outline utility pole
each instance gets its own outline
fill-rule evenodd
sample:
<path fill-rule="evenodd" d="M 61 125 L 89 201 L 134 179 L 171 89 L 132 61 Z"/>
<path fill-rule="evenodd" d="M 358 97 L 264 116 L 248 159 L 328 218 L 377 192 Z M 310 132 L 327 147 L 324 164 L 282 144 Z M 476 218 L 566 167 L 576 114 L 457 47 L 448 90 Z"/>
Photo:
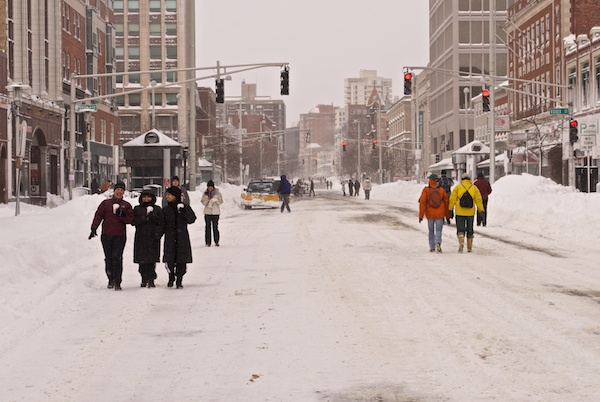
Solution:
<path fill-rule="evenodd" d="M 490 42 L 489 47 L 490 82 L 490 105 L 491 103 L 489 121 L 490 135 L 489 139 L 490 143 L 490 168 L 489 181 L 491 185 L 495 182 L 495 80 L 496 68 L 495 63 L 496 59 L 495 46 L 496 39 L 495 37 L 496 33 L 495 24 L 495 0 L 489 0 L 489 11 L 490 15 L 489 20 L 489 38 Z"/>

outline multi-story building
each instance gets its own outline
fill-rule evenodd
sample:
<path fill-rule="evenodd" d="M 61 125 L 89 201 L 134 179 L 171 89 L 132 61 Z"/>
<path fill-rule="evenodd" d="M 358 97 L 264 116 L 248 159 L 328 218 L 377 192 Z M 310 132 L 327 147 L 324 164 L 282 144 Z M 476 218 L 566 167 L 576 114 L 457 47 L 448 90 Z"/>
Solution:
<path fill-rule="evenodd" d="M 430 97 L 429 101 L 431 142 L 430 151 L 432 155 L 438 155 L 438 160 L 450 157 L 453 151 L 473 140 L 473 127 L 467 128 L 467 123 L 470 112 L 470 98 L 479 95 L 482 90 L 482 76 L 506 76 L 507 71 L 506 46 L 506 33 L 502 30 L 497 28 L 494 45 L 495 71 L 490 71 L 490 58 L 491 48 L 489 27 L 490 13 L 488 1 L 471 1 L 431 0 L 430 5 Z M 502 26 L 507 19 L 507 8 L 513 0 L 494 0 L 495 7 L 492 16 L 496 26 Z"/>
<path fill-rule="evenodd" d="M 241 97 L 236 100 L 225 100 L 223 106 L 223 110 L 221 118 L 221 122 L 229 116 L 240 113 L 240 107 L 242 114 L 253 115 L 264 115 L 274 122 L 277 130 L 282 130 L 286 128 L 286 106 L 283 100 L 277 99 L 262 99 L 257 93 L 257 83 L 247 83 L 242 80 L 241 89 Z"/>
<path fill-rule="evenodd" d="M 299 153 L 299 158 L 303 163 L 302 169 L 306 178 L 318 173 L 318 166 L 325 163 L 318 161 L 318 153 L 324 151 L 331 151 L 334 149 L 335 129 L 335 107 L 332 105 L 319 105 L 307 113 L 300 115 L 299 128 L 299 142 L 300 146 Z"/>
<path fill-rule="evenodd" d="M 10 186 L 8 173 L 12 165 L 12 161 L 9 160 L 8 141 L 12 134 L 7 130 L 8 126 L 8 116 L 11 105 L 6 87 L 8 75 L 7 68 L 7 38 L 8 30 L 7 5 L 6 0 L 0 0 L 0 203 L 8 203 Z"/>
<path fill-rule="evenodd" d="M 126 93 L 117 100 L 120 130 L 120 140 L 121 144 L 136 137 L 154 127 L 183 145 L 195 151 L 199 150 L 195 126 L 196 82 L 182 82 L 193 79 L 196 73 L 191 69 L 195 67 L 194 12 L 194 3 L 186 0 L 111 0 L 114 4 L 117 71 L 124 73 L 116 78 L 117 91 Z"/>
<path fill-rule="evenodd" d="M 359 70 L 359 78 L 346 78 L 344 81 L 344 104 L 366 104 L 374 88 L 375 88 L 381 97 L 382 101 L 386 104 L 393 102 L 393 94 L 392 79 L 379 77 L 377 75 L 377 70 Z"/>
<path fill-rule="evenodd" d="M 7 122 L 8 130 L 3 143 L 1 176 L 4 199 L 16 197 L 16 190 L 24 201 L 41 204 L 46 204 L 46 193 L 61 194 L 61 171 L 64 167 L 62 154 L 63 148 L 62 126 L 64 113 L 62 91 L 60 46 L 61 42 L 61 20 L 55 17 L 60 15 L 63 2 L 56 0 L 36 0 L 24 1 L 10 0 L 2 2 L 6 24 L 4 32 L 8 33 L 1 45 L 8 53 L 8 71 L 0 81 L 2 94 L 7 83 L 1 83 L 8 77 L 8 96 L 10 103 L 3 97 L 4 109 L 10 105 L 8 116 L 0 113 L 0 122 Z M 14 168 L 20 168 L 16 174 Z"/>
<path fill-rule="evenodd" d="M 62 0 L 61 5 L 61 59 L 62 70 L 58 77 L 62 84 L 63 97 L 67 111 L 67 116 L 71 116 L 70 109 L 75 107 L 75 133 L 73 137 L 66 131 L 64 138 L 66 144 L 75 137 L 75 153 L 70 156 L 73 160 L 73 172 L 69 172 L 72 177 L 75 186 L 90 186 L 94 179 L 100 184 L 108 180 L 115 181 L 118 171 L 118 121 L 115 110 L 115 100 L 109 96 L 115 93 L 114 76 L 96 76 L 115 72 L 114 45 L 114 17 L 110 2 L 103 0 L 86 1 L 80 0 Z M 101 97 L 87 106 L 82 106 L 86 97 Z M 93 75 L 85 78 L 77 78 L 72 83 L 72 75 Z M 71 85 L 75 86 L 75 99 L 71 99 Z M 65 126 L 67 130 L 71 125 L 67 119 Z M 71 163 L 68 154 L 66 160 Z"/>

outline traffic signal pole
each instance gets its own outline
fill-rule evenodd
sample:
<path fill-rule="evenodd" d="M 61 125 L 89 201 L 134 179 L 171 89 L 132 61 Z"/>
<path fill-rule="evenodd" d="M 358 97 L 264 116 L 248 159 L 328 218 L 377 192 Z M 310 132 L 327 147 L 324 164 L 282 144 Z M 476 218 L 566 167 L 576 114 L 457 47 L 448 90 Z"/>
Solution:
<path fill-rule="evenodd" d="M 490 101 L 491 105 L 489 117 L 489 126 L 490 132 L 489 143 L 490 153 L 489 162 L 490 160 L 489 181 L 492 185 L 495 181 L 495 112 L 495 90 L 496 58 L 495 45 L 496 41 L 495 4 L 495 0 L 489 0 L 489 36 L 490 40 L 489 49 L 490 81 L 490 88 L 492 89 L 490 95 Z"/>

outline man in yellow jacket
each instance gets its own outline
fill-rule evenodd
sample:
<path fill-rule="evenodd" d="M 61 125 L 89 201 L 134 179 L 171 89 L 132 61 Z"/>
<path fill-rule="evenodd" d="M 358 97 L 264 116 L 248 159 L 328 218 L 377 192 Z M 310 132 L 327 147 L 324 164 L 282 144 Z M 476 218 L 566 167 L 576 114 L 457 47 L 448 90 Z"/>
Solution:
<path fill-rule="evenodd" d="M 471 177 L 467 172 L 462 175 L 462 181 L 454 187 L 449 199 L 449 211 L 455 210 L 457 234 L 459 245 L 458 253 L 463 253 L 465 234 L 467 238 L 467 251 L 471 253 L 473 244 L 474 232 L 473 225 L 476 208 L 483 213 L 484 209 L 482 197 L 478 188 L 471 183 Z M 467 192 L 472 199 L 470 203 L 467 201 L 469 197 L 464 197 Z"/>

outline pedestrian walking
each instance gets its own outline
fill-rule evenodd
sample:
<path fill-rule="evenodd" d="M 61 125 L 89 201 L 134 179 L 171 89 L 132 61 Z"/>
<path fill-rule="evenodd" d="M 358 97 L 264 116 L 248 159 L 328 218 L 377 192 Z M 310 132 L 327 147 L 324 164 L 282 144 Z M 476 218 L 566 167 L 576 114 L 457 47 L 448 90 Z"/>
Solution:
<path fill-rule="evenodd" d="M 343 195 L 344 196 L 346 196 L 346 185 L 348 184 L 347 180 L 343 179 L 341 182 L 342 189 Z"/>
<path fill-rule="evenodd" d="M 354 188 L 354 184 L 351 178 L 348 180 L 348 184 L 349 196 L 353 196 Z"/>
<path fill-rule="evenodd" d="M 181 191 L 181 202 L 182 202 L 187 205 L 190 205 L 188 192 L 186 188 L 183 186 L 181 184 L 178 176 L 174 176 L 170 179 L 171 187 L 176 187 L 180 189 Z M 162 202 L 162 207 L 165 208 L 168 203 L 168 202 L 164 196 Z"/>
<path fill-rule="evenodd" d="M 369 200 L 370 198 L 370 193 L 372 188 L 372 184 L 369 177 L 367 177 L 364 181 L 363 185 L 363 189 L 365 194 L 365 200 Z"/>
<path fill-rule="evenodd" d="M 357 178 L 354 183 L 355 196 L 359 196 L 360 186 L 361 188 L 360 180 Z"/>
<path fill-rule="evenodd" d="M 310 185 L 309 196 L 316 196 L 314 189 L 314 182 L 312 178 L 310 180 Z"/>
<path fill-rule="evenodd" d="M 430 252 L 436 251 L 441 254 L 442 232 L 445 218 L 449 215 L 449 199 L 447 194 L 444 189 L 439 186 L 438 181 L 438 175 L 432 174 L 427 178 L 429 179 L 428 186 L 423 189 L 419 201 L 419 223 L 426 217 L 428 224 L 428 236 Z"/>
<path fill-rule="evenodd" d="M 135 263 L 139 264 L 139 272 L 141 276 L 141 287 L 155 288 L 156 270 L 156 263 L 160 261 L 160 240 L 162 236 L 164 228 L 164 218 L 162 208 L 156 205 L 156 197 L 151 191 L 143 190 L 139 198 L 139 205 L 135 206 L 133 210 L 133 224 L 135 228 L 134 247 L 133 254 Z"/>
<path fill-rule="evenodd" d="M 485 227 L 487 224 L 488 204 L 488 200 L 489 196 L 492 192 L 492 188 L 490 183 L 487 178 L 486 179 L 484 175 L 481 171 L 475 180 L 474 184 L 479 190 L 481 194 L 482 198 L 482 202 L 484 207 L 484 211 L 477 211 L 477 226 L 481 225 Z"/>
<path fill-rule="evenodd" d="M 188 226 L 196 221 L 196 215 L 190 206 L 182 202 L 182 191 L 179 187 L 171 186 L 166 190 L 167 206 L 163 208 L 164 216 L 164 238 L 163 261 L 166 265 L 169 276 L 168 287 L 172 287 L 175 281 L 177 288 L 183 288 L 182 279 L 187 271 L 187 264 L 193 262 Z"/>
<path fill-rule="evenodd" d="M 205 227 L 205 243 L 207 247 L 211 247 L 211 231 L 215 246 L 219 247 L 220 233 L 218 227 L 220 212 L 220 205 L 223 204 L 223 200 L 222 195 L 219 189 L 215 188 L 213 180 L 209 180 L 207 183 L 207 188 L 202 197 L 201 202 L 205 207 L 204 209 Z"/>
<path fill-rule="evenodd" d="M 123 253 L 126 242 L 126 225 L 133 222 L 133 210 L 131 204 L 123 199 L 126 185 L 122 182 L 118 182 L 115 186 L 113 196 L 101 202 L 96 211 L 91 227 L 91 231 L 88 239 L 91 239 L 97 235 L 97 229 L 102 223 L 102 231 L 100 237 L 105 257 L 105 272 L 107 276 L 109 289 L 121 290 L 122 275 L 123 267 Z"/>
<path fill-rule="evenodd" d="M 445 169 L 441 171 L 441 176 L 438 181 L 439 186 L 445 190 L 446 194 L 450 195 L 452 187 L 454 184 L 453 180 L 449 177 L 447 177 L 447 173 Z M 446 218 L 446 223 L 449 224 L 454 215 L 453 211 L 450 211 L 450 214 L 448 218 Z"/>
<path fill-rule="evenodd" d="M 479 190 L 475 185 L 471 183 L 471 177 L 467 172 L 462 175 L 462 181 L 454 187 L 450 196 L 449 203 L 449 211 L 454 209 L 455 213 L 457 234 L 459 245 L 458 252 L 463 253 L 465 235 L 467 239 L 467 251 L 471 252 L 472 250 L 474 235 L 473 221 L 476 208 L 481 211 L 485 210 Z"/>
<path fill-rule="evenodd" d="M 283 213 L 285 208 L 287 211 L 291 213 L 291 211 L 289 205 L 291 189 L 291 185 L 289 181 L 287 180 L 286 175 L 282 175 L 280 176 L 281 182 L 279 193 L 281 197 L 282 201 L 281 208 L 281 213 Z"/>

